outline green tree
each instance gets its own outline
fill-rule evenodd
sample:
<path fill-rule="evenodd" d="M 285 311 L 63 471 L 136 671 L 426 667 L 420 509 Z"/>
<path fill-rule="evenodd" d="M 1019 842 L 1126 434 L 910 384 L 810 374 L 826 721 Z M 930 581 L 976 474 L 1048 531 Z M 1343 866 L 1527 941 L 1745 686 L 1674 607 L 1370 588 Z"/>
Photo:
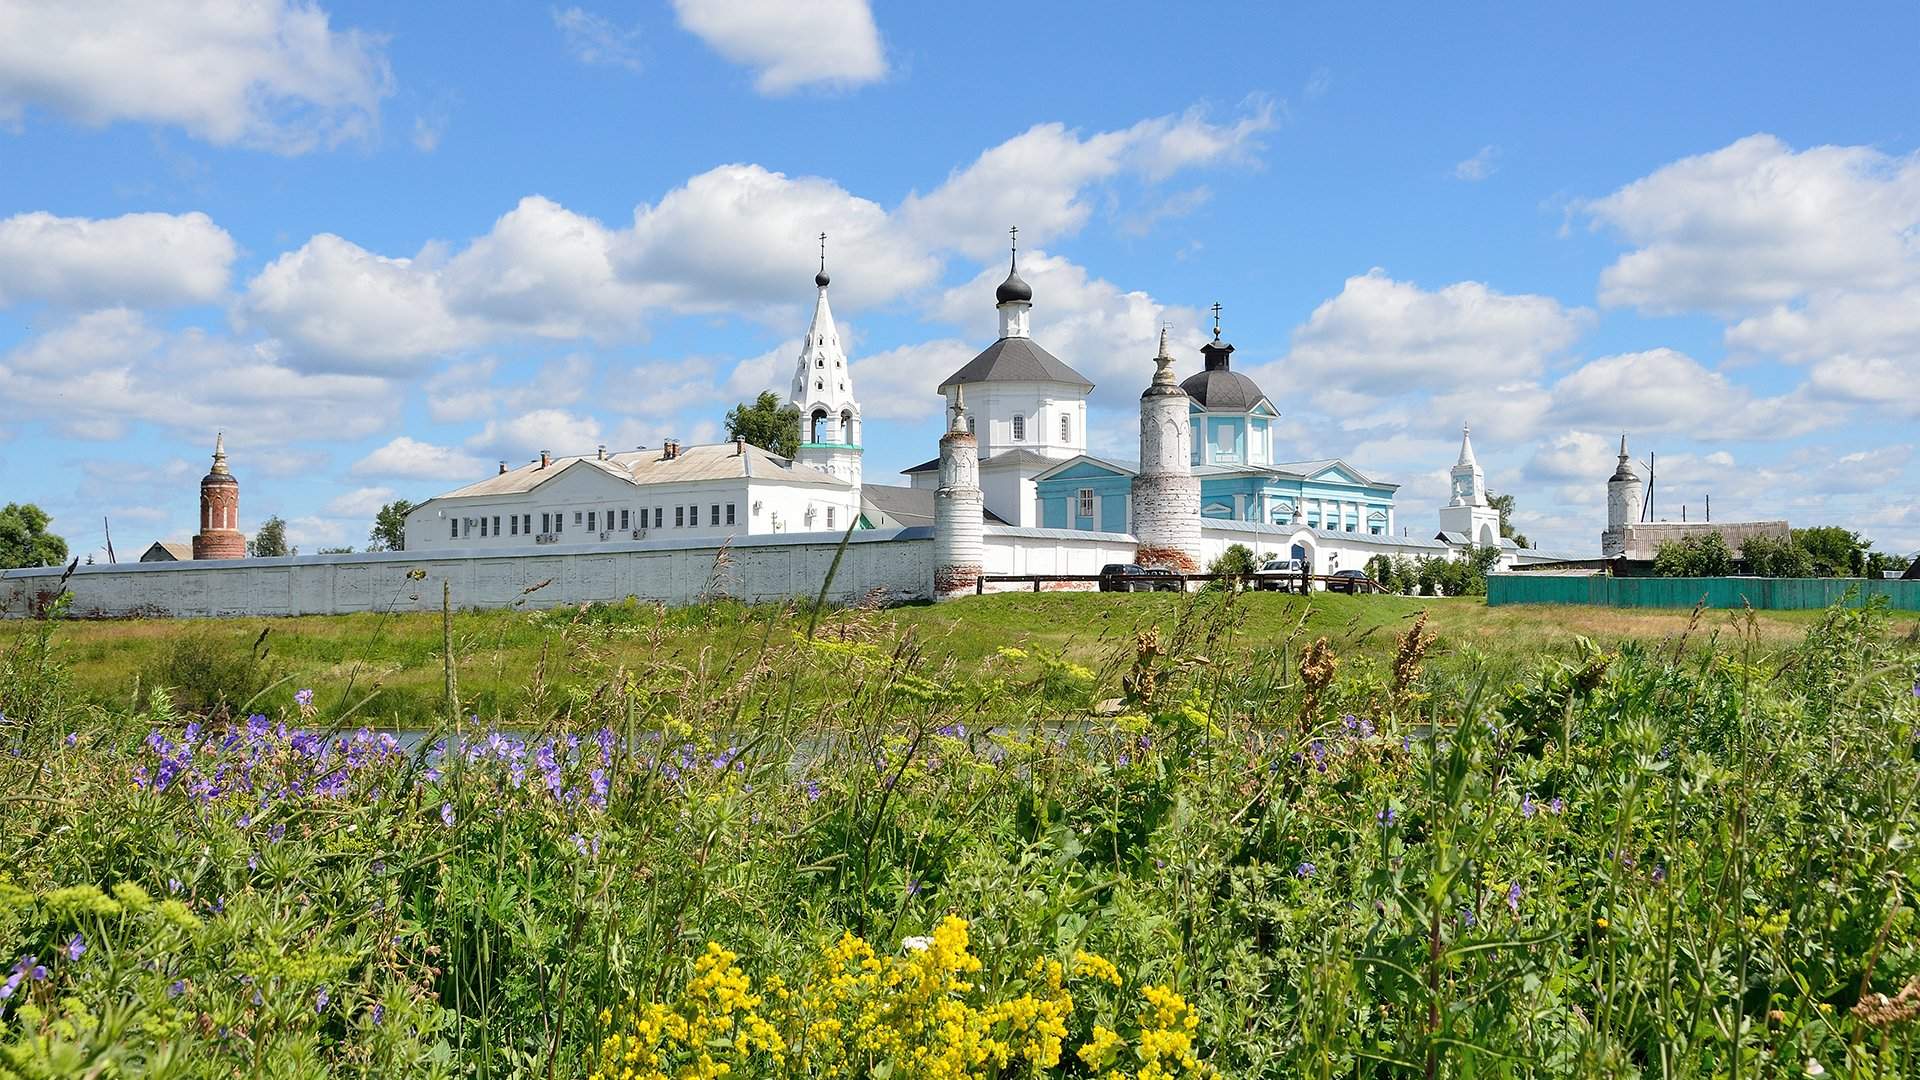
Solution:
<path fill-rule="evenodd" d="M 1394 565 L 1391 557 L 1385 554 L 1379 554 L 1369 559 L 1365 566 L 1365 571 L 1369 577 L 1385 591 L 1391 593 L 1398 591 L 1395 585 Z"/>
<path fill-rule="evenodd" d="M 1815 573 L 1824 576 L 1861 576 L 1866 568 L 1866 550 L 1872 546 L 1870 541 L 1847 529 L 1837 526 L 1823 526 L 1792 530 L 1793 541 L 1811 556 Z"/>
<path fill-rule="evenodd" d="M 1501 537 L 1512 539 L 1520 548 L 1531 548 L 1530 540 L 1523 534 L 1518 532 L 1511 523 L 1510 517 L 1514 508 L 1515 498 L 1512 494 L 1488 494 L 1488 504 L 1499 511 L 1499 529 Z"/>
<path fill-rule="evenodd" d="M 1733 554 L 1722 535 L 1715 531 L 1663 542 L 1657 550 L 1653 568 L 1656 575 L 1671 577 L 1710 577 L 1725 576 L 1733 573 L 1735 561 Z"/>
<path fill-rule="evenodd" d="M 797 451 L 800 439 L 800 413 L 796 406 L 785 404 L 771 391 L 763 391 L 752 404 L 740 403 L 727 413 L 725 421 L 729 438 L 742 439 L 782 457 L 792 458 Z"/>
<path fill-rule="evenodd" d="M 0 512 L 0 569 L 61 565 L 68 557 L 68 547 L 63 537 L 45 531 L 52 518 L 34 504 L 8 503 Z"/>
<path fill-rule="evenodd" d="M 1813 560 L 1806 550 L 1790 539 L 1768 535 L 1757 535 L 1748 538 L 1742 545 L 1741 558 L 1748 573 L 1764 577 L 1786 578 L 1815 576 Z"/>
<path fill-rule="evenodd" d="M 1209 564 L 1208 572 L 1213 574 L 1251 575 L 1257 567 L 1254 551 L 1245 545 L 1236 543 L 1230 545 Z M 1227 589 L 1232 587 L 1232 583 L 1224 581 L 1213 581 L 1208 583 L 1207 589 Z"/>
<path fill-rule="evenodd" d="M 252 557 L 268 557 L 292 555 L 299 553 L 297 547 L 289 547 L 286 538 L 286 522 L 276 515 L 271 516 L 260 524 L 253 539 L 247 542 L 247 552 Z"/>
<path fill-rule="evenodd" d="M 369 538 L 369 551 L 404 550 L 404 533 L 405 517 L 416 505 L 406 499 L 397 499 L 383 505 L 377 513 Z"/>
<path fill-rule="evenodd" d="M 1879 577 L 1886 571 L 1904 571 L 1913 564 L 1909 556 L 1874 551 L 1867 554 L 1867 577 Z"/>

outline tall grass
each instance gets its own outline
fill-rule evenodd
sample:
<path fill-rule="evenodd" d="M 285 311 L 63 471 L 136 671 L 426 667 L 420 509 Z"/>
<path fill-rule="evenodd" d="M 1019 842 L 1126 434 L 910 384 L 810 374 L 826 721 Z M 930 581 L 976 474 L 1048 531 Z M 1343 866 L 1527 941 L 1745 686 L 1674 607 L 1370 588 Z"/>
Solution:
<path fill-rule="evenodd" d="M 1008 646 L 962 663 L 891 612 L 712 608 L 641 622 L 615 608 L 535 614 L 546 639 L 527 675 L 477 708 L 423 704 L 417 741 L 359 730 L 366 690 L 325 686 L 252 717 L 235 707 L 192 716 L 163 685 L 89 702 L 69 687 L 54 623 L 16 634 L 0 664 L 0 963 L 27 963 L 0 1007 L 0 1076 L 588 1076 L 644 1002 L 680 1009 L 708 941 L 721 943 L 758 988 L 777 975 L 800 999 L 844 934 L 899 957 L 958 915 L 981 965 L 965 992 L 985 1003 L 1043 999 L 1034 974 L 1089 952 L 1117 966 L 1116 1002 L 1163 986 L 1193 1005 L 1198 1056 L 1218 1076 L 1692 1076 L 1915 1075 L 1914 1021 L 1899 994 L 1920 981 L 1913 913 L 1920 649 L 1878 610 L 1832 610 L 1786 643 L 1757 620 L 1645 639 L 1495 650 L 1421 621 L 1333 629 L 1297 602 L 1284 621 L 1230 593 L 1167 602 L 1070 650 Z M 1149 1073 L 1130 1008 L 1080 989 L 1054 1061 L 986 1059 L 962 1075 Z M 935 1076 L 874 1046 L 831 1065 L 802 1051 L 816 1030 L 790 1017 L 789 1057 L 709 1047 L 736 1075 Z M 462 701 L 486 650 L 464 649 L 450 617 L 442 647 L 446 702 Z M 673 625 L 731 625 L 729 643 L 691 649 Z M 1080 1058 L 1098 1024 L 1123 1032 L 1119 1050 Z"/>

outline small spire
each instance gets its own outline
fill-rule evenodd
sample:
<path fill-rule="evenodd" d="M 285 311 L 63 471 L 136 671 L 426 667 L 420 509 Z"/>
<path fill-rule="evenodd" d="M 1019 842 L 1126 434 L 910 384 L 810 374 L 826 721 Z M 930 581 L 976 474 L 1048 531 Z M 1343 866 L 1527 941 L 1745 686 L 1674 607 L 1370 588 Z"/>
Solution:
<path fill-rule="evenodd" d="M 964 384 L 957 384 L 954 401 L 949 410 L 950 414 L 949 432 L 964 432 L 964 415 L 965 411 L 964 400 Z"/>
<path fill-rule="evenodd" d="M 1160 331 L 1158 351 L 1154 359 L 1156 370 L 1151 381 L 1153 386 L 1167 388 L 1175 386 L 1175 381 L 1172 369 L 1173 360 L 1168 351 L 1168 327 L 1163 325 Z"/>
<path fill-rule="evenodd" d="M 819 262 L 819 270 L 815 278 L 816 285 L 823 289 L 829 285 L 830 279 L 825 266 L 825 254 L 827 234 L 823 231 L 818 238 L 820 247 Z"/>
<path fill-rule="evenodd" d="M 1627 446 L 1627 434 L 1622 432 L 1620 442 L 1619 457 L 1622 462 L 1627 461 L 1629 454 Z"/>
<path fill-rule="evenodd" d="M 228 471 L 226 453 L 224 449 L 224 439 L 223 432 L 216 432 L 216 445 L 214 450 L 212 471 L 216 473 L 224 473 Z"/>
<path fill-rule="evenodd" d="M 1470 425 L 1463 423 L 1462 431 L 1463 439 L 1457 466 L 1468 466 L 1477 464 L 1470 440 Z"/>
<path fill-rule="evenodd" d="M 1156 359 L 1161 358 L 1168 357 L 1168 326 L 1164 324 L 1160 329 L 1158 350 Z"/>

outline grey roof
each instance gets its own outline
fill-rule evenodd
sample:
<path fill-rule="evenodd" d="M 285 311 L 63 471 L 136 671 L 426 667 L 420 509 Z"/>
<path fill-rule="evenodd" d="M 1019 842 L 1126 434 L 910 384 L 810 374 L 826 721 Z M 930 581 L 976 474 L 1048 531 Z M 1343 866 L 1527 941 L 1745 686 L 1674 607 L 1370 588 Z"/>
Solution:
<path fill-rule="evenodd" d="M 1181 388 L 1198 404 L 1210 411 L 1245 412 L 1267 398 L 1254 381 L 1242 373 L 1223 368 L 1199 371 L 1181 383 Z"/>
<path fill-rule="evenodd" d="M 1060 459 L 1047 456 L 1031 450 L 1015 449 L 992 455 L 979 459 L 980 468 L 995 467 L 1003 467 L 1008 465 L 1037 463 L 1060 464 L 1069 459 Z M 903 470 L 902 474 L 909 474 L 936 471 L 939 465 L 939 458 L 936 457 Z"/>
<path fill-rule="evenodd" d="M 896 527 L 931 526 L 934 522 L 934 490 L 929 488 L 915 488 L 902 486 L 863 484 L 861 491 L 862 511 L 867 514 L 870 524 L 877 528 Z M 1003 523 L 1003 519 L 983 509 L 983 521 L 990 523 Z"/>
<path fill-rule="evenodd" d="M 191 561 L 193 557 L 191 544 L 187 542 L 156 541 L 141 555 L 139 561 L 146 562 L 171 561 Z"/>
<path fill-rule="evenodd" d="M 735 442 L 683 446 L 677 456 L 668 460 L 660 449 L 646 449 L 609 454 L 604 460 L 592 454 L 555 458 L 543 469 L 536 461 L 441 495 L 435 498 L 493 497 L 530 491 L 570 468 L 592 468 L 634 485 L 747 477 L 816 486 L 847 487 L 848 483 L 823 471 L 790 460 L 748 443 L 737 453 Z"/>
<path fill-rule="evenodd" d="M 957 384 L 994 381 L 1005 382 L 1053 382 L 1074 385 L 1089 391 L 1094 387 L 1091 381 L 1045 350 L 1029 337 L 1000 338 L 940 384 L 940 393 Z"/>

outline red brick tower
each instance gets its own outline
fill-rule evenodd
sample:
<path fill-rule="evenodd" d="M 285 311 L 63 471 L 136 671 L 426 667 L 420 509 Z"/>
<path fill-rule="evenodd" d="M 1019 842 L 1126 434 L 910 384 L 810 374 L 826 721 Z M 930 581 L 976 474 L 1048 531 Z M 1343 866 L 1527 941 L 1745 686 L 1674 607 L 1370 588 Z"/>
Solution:
<path fill-rule="evenodd" d="M 223 434 L 217 434 L 211 470 L 200 482 L 200 532 L 192 538 L 192 553 L 195 560 L 236 559 L 246 557 L 245 538 L 237 528 L 239 485 L 227 466 Z"/>

